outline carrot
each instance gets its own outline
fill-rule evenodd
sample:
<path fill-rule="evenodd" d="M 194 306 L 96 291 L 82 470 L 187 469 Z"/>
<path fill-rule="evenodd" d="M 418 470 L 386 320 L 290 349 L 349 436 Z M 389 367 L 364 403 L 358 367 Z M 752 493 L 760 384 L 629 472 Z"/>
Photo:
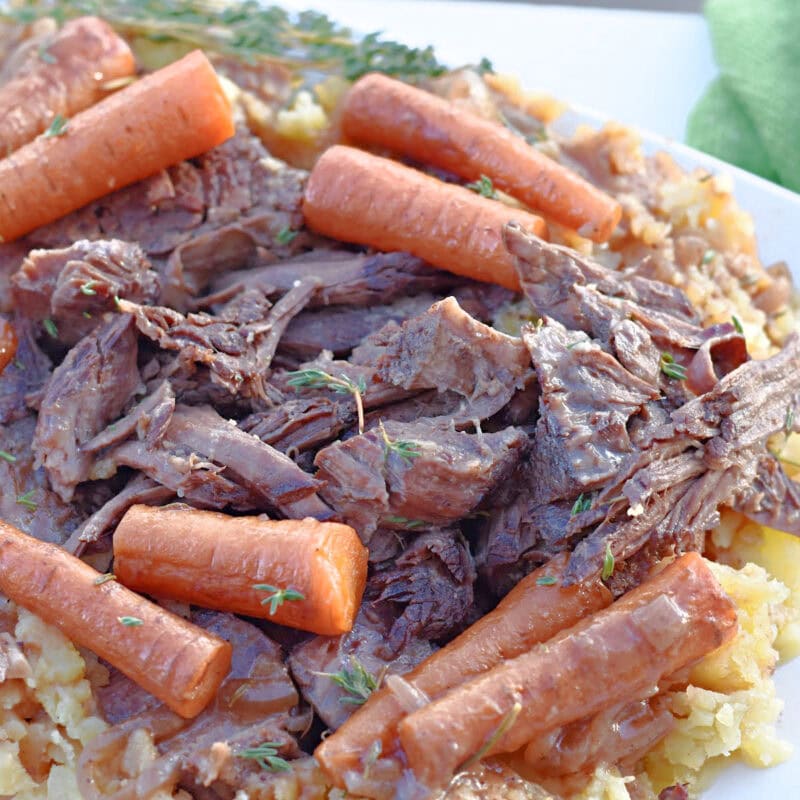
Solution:
<path fill-rule="evenodd" d="M 60 547 L 35 539 L 0 521 L 0 590 L 9 598 L 58 628 L 69 638 L 105 659 L 184 718 L 194 717 L 211 701 L 230 667 L 232 651 L 230 644 L 158 606 L 98 572 Z"/>
<path fill-rule="evenodd" d="M 614 603 L 524 654 L 503 663 L 406 716 L 398 725 L 399 739 L 409 765 L 418 780 L 430 788 L 444 785 L 458 768 L 474 757 L 514 751 L 545 733 L 629 699 L 642 698 L 652 694 L 659 681 L 725 643 L 734 635 L 737 625 L 735 608 L 699 554 L 690 552 Z"/>
<path fill-rule="evenodd" d="M 128 510 L 114 533 L 115 573 L 123 583 L 139 591 L 203 606 L 262 618 L 323 635 L 338 635 L 352 630 L 366 582 L 368 552 L 350 526 L 311 519 L 270 521 L 254 517 L 233 517 L 217 512 L 201 511 L 181 505 L 154 507 L 135 505 Z"/>
<path fill-rule="evenodd" d="M 173 164 L 198 155 L 228 139 L 235 132 L 231 109 L 212 66 L 202 51 L 194 52 L 108 97 L 69 120 L 59 135 L 43 136 L 25 145 L 0 162 L 0 239 L 10 241 L 31 231 L 115 190 L 145 178 Z"/>
<path fill-rule="evenodd" d="M 109 81 L 134 75 L 136 62 L 129 47 L 104 21 L 95 17 L 83 17 L 66 23 L 50 43 L 26 64 L 24 68 L 0 89 L 0 107 L 4 110 L 0 121 L 0 153 L 7 155 L 46 130 L 56 116 L 70 117 L 94 104 L 110 92 L 105 86 Z"/>
<path fill-rule="evenodd" d="M 505 222 L 516 221 L 525 229 L 540 236 L 545 232 L 544 221 L 528 212 L 511 208 L 459 186 L 445 183 L 395 162 L 344 146 L 334 146 L 325 152 L 313 168 L 305 192 L 303 209 L 308 225 L 325 235 L 387 251 L 406 250 L 436 266 L 461 275 L 518 289 L 519 283 L 513 259 L 504 246 L 501 233 Z"/>
<path fill-rule="evenodd" d="M 0 316 L 0 376 L 5 368 L 15 357 L 18 341 L 13 326 L 5 319 Z"/>
<path fill-rule="evenodd" d="M 569 553 L 557 557 L 521 580 L 495 609 L 480 619 L 462 634 L 403 676 L 404 680 L 429 697 L 435 697 L 508 659 L 513 658 L 575 623 L 585 615 L 609 605 L 612 595 L 599 579 L 565 588 L 557 585 L 569 559 Z M 315 751 L 315 757 L 330 780 L 345 789 L 345 773 L 350 770 L 363 770 L 362 760 L 379 741 L 382 753 L 388 753 L 397 733 L 397 724 L 406 713 L 394 693 L 386 686 L 372 693 L 366 704 L 334 733 L 322 741 Z"/>
<path fill-rule="evenodd" d="M 496 186 L 547 217 L 597 242 L 607 241 L 621 219 L 621 206 L 612 198 L 572 171 L 548 157 L 500 124 L 472 114 L 437 96 L 380 74 L 369 74 L 360 79 L 350 90 L 344 102 L 342 121 L 343 133 L 353 141 L 385 147 L 419 161 L 443 168 L 467 180 L 474 181 L 486 174 Z"/>

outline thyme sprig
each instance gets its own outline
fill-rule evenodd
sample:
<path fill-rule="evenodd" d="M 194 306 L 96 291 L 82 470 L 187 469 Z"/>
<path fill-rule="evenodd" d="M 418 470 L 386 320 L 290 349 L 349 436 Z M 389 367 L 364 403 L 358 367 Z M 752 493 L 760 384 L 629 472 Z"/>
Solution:
<path fill-rule="evenodd" d="M 514 724 L 522 709 L 521 703 L 517 700 L 505 716 L 494 732 L 478 751 L 463 763 L 457 772 L 465 771 L 469 769 L 480 761 L 508 731 Z"/>
<path fill-rule="evenodd" d="M 261 600 L 261 605 L 265 605 L 269 602 L 269 612 L 270 616 L 274 616 L 279 607 L 286 601 L 292 601 L 305 600 L 305 595 L 299 591 L 291 588 L 280 588 L 276 586 L 268 584 L 254 584 L 252 588 L 258 591 L 265 591 L 270 593 L 267 597 Z"/>
<path fill-rule="evenodd" d="M 273 742 L 267 741 L 255 747 L 243 750 L 238 753 L 238 757 L 255 760 L 263 769 L 272 772 L 284 772 L 291 771 L 291 766 L 287 761 L 278 755 L 278 751 L 282 745 L 280 742 Z"/>
<path fill-rule="evenodd" d="M 121 33 L 158 42 L 174 41 L 214 51 L 250 63 L 267 58 L 288 64 L 338 73 L 351 81 L 373 70 L 412 80 L 440 75 L 446 70 L 437 60 L 431 47 L 420 49 L 383 39 L 379 33 L 372 33 L 358 40 L 348 28 L 333 23 L 326 15 L 309 11 L 294 15 L 276 6 L 266 6 L 256 0 L 225 2 L 217 0 L 56 0 L 30 0 L 19 7 L 5 10 L 0 15 L 20 22 L 29 23 L 42 16 L 53 16 L 61 23 L 64 19 L 87 15 L 101 16 Z"/>
<path fill-rule="evenodd" d="M 287 383 L 297 390 L 305 388 L 312 389 L 320 389 L 324 388 L 341 394 L 348 393 L 352 395 L 355 401 L 358 415 L 358 427 L 359 433 L 363 433 L 365 424 L 364 417 L 363 395 L 366 391 L 366 385 L 362 377 L 355 382 L 343 373 L 339 378 L 319 369 L 312 368 L 307 370 L 292 371 L 287 373 L 288 378 Z"/>
<path fill-rule="evenodd" d="M 22 505 L 32 510 L 36 509 L 38 507 L 38 503 L 34 500 L 32 498 L 36 490 L 31 490 L 18 496 L 16 500 L 17 504 Z"/>
<path fill-rule="evenodd" d="M 359 706 L 365 703 L 373 691 L 379 687 L 383 675 L 376 677 L 367 671 L 363 664 L 354 656 L 350 656 L 350 666 L 344 666 L 337 672 L 319 672 L 315 674 L 328 678 L 348 694 L 339 698 L 339 702 L 346 705 L 354 705 Z"/>
<path fill-rule="evenodd" d="M 384 520 L 389 523 L 400 526 L 407 529 L 414 529 L 426 526 L 425 520 L 411 519 L 401 516 L 391 515 L 385 517 Z"/>
<path fill-rule="evenodd" d="M 593 501 L 591 495 L 586 495 L 582 492 L 575 501 L 571 509 L 570 515 L 575 516 L 591 509 Z"/>
<path fill-rule="evenodd" d="M 392 440 L 388 435 L 382 420 L 381 420 L 378 427 L 382 438 L 386 448 L 386 458 L 392 452 L 396 453 L 400 458 L 408 463 L 412 463 L 413 459 L 421 455 L 419 447 L 416 443 L 400 440 Z"/>

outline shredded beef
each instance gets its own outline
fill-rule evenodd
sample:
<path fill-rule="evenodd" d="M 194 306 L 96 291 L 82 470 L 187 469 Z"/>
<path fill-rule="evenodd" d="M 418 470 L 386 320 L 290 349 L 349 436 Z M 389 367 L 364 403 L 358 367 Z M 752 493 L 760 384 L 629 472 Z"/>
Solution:
<path fill-rule="evenodd" d="M 387 422 L 383 428 L 374 428 L 362 435 L 332 444 L 320 451 L 314 461 L 318 468 L 317 478 L 327 483 L 320 493 L 342 519 L 352 525 L 366 543 L 379 525 L 405 530 L 428 524 L 445 525 L 463 518 L 479 508 L 486 497 L 512 473 L 525 449 L 528 439 L 522 431 L 510 427 L 500 432 L 470 435 L 423 423 Z"/>
<path fill-rule="evenodd" d="M 330 675 L 361 667 L 378 682 L 388 674 L 403 675 L 432 653 L 431 645 L 423 638 L 411 637 L 395 650 L 387 644 L 388 627 L 374 616 L 362 610 L 357 617 L 354 627 L 349 633 L 336 637 L 317 636 L 293 649 L 289 658 L 289 665 L 303 695 L 330 730 L 340 727 L 359 706 L 358 698 L 344 690 L 331 680 Z"/>
<path fill-rule="evenodd" d="M 137 364 L 137 342 L 131 318 L 116 314 L 73 347 L 52 374 L 45 389 L 32 446 L 37 464 L 43 466 L 53 489 L 65 501 L 70 501 L 77 485 L 88 478 L 92 462 L 91 455 L 83 451 L 83 445 L 103 429 L 106 424 L 117 417 L 141 385 Z"/>

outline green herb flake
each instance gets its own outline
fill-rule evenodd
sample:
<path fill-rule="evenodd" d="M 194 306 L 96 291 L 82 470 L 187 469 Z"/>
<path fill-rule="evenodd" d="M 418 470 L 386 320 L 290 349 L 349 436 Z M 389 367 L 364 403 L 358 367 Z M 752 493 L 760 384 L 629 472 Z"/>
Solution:
<path fill-rule="evenodd" d="M 39 59 L 45 63 L 49 64 L 53 64 L 57 63 L 56 57 L 48 51 L 46 45 L 43 44 L 38 47 L 38 55 Z"/>
<path fill-rule="evenodd" d="M 421 520 L 410 519 L 402 516 L 391 515 L 384 517 L 385 521 L 391 524 L 397 525 L 407 529 L 414 529 L 426 526 L 425 521 Z"/>
<path fill-rule="evenodd" d="M 488 58 L 484 57 L 475 66 L 475 70 L 479 75 L 484 75 L 488 73 L 494 73 L 495 71 L 493 64 Z"/>
<path fill-rule="evenodd" d="M 93 585 L 98 586 L 102 585 L 110 581 L 116 581 L 116 576 L 112 573 L 104 573 L 93 580 Z"/>
<path fill-rule="evenodd" d="M 536 586 L 551 586 L 557 584 L 557 579 L 553 576 L 548 575 L 544 575 L 536 579 Z"/>
<path fill-rule="evenodd" d="M 363 395 L 366 391 L 366 386 L 363 376 L 356 382 L 343 373 L 339 378 L 319 369 L 313 368 L 304 370 L 287 372 L 287 384 L 298 390 L 305 388 L 314 389 L 324 388 L 340 394 L 348 393 L 352 395 L 355 401 L 358 417 L 358 427 L 359 433 L 363 433 L 365 423 L 364 418 Z"/>
<path fill-rule="evenodd" d="M 93 296 L 97 294 L 96 290 L 93 288 L 96 284 L 98 282 L 94 280 L 90 280 L 80 286 L 80 290 L 82 294 L 89 296 Z"/>
<path fill-rule="evenodd" d="M 514 724 L 522 709 L 521 703 L 517 700 L 505 716 L 496 729 L 479 750 L 466 761 L 461 766 L 458 771 L 464 771 L 469 769 L 480 761 L 506 733 Z"/>
<path fill-rule="evenodd" d="M 469 189 L 484 197 L 491 199 L 497 199 L 497 193 L 490 178 L 482 174 L 478 180 L 474 182 L 466 184 L 465 188 Z"/>
<path fill-rule="evenodd" d="M 237 755 L 242 758 L 255 760 L 263 769 L 272 772 L 286 772 L 291 771 L 291 767 L 289 763 L 278 755 L 279 750 L 283 745 L 279 742 L 264 742 L 256 747 L 247 749 L 240 751 Z"/>
<path fill-rule="evenodd" d="M 388 435 L 386 431 L 382 419 L 379 423 L 379 430 L 386 448 L 386 458 L 392 452 L 396 453 L 399 457 L 407 463 L 411 463 L 413 459 L 421 455 L 418 445 L 414 443 L 400 440 L 392 440 Z"/>
<path fill-rule="evenodd" d="M 16 456 L 4 450 L 0 450 L 0 458 L 10 463 L 15 463 L 17 460 Z"/>
<path fill-rule="evenodd" d="M 364 704 L 374 690 L 378 688 L 380 681 L 370 674 L 355 656 L 350 656 L 350 666 L 344 666 L 340 671 L 333 673 L 321 672 L 316 674 L 327 677 L 348 694 L 339 698 L 339 702 L 346 705 L 354 705 L 358 706 Z"/>
<path fill-rule="evenodd" d="M 615 566 L 615 559 L 608 542 L 606 542 L 606 545 L 601 575 L 602 580 L 606 580 L 613 574 Z"/>
<path fill-rule="evenodd" d="M 791 405 L 787 407 L 784 422 L 784 429 L 787 434 L 791 433 L 793 429 L 794 425 L 794 410 Z"/>
<path fill-rule="evenodd" d="M 575 516 L 591 509 L 592 505 L 592 499 L 590 495 L 585 495 L 582 492 L 575 501 L 571 510 L 571 516 Z"/>
<path fill-rule="evenodd" d="M 708 248 L 705 252 L 702 258 L 701 264 L 705 265 L 709 264 L 716 256 L 717 252 L 713 249 Z"/>
<path fill-rule="evenodd" d="M 287 227 L 284 227 L 279 231 L 275 237 L 275 241 L 280 245 L 289 245 L 297 236 L 299 232 Z"/>
<path fill-rule="evenodd" d="M 43 134 L 45 138 L 49 138 L 61 136 L 67 132 L 69 125 L 69 120 L 60 114 L 56 114 L 47 130 Z"/>
<path fill-rule="evenodd" d="M 59 333 L 56 323 L 50 318 L 43 319 L 43 325 L 44 329 L 50 337 L 54 339 L 58 339 Z"/>
<path fill-rule="evenodd" d="M 118 621 L 123 625 L 127 627 L 137 627 L 143 625 L 143 620 L 137 617 L 129 616 L 121 616 L 117 617 Z"/>
<path fill-rule="evenodd" d="M 736 315 L 732 315 L 731 321 L 737 333 L 743 336 L 744 330 L 742 324 L 738 317 Z"/>
<path fill-rule="evenodd" d="M 32 499 L 36 491 L 37 490 L 31 490 L 19 496 L 18 496 L 16 500 L 17 504 L 22 505 L 32 510 L 38 508 L 38 503 Z"/>
<path fill-rule="evenodd" d="M 261 605 L 269 604 L 269 612 L 270 616 L 274 616 L 280 606 L 287 601 L 294 601 L 305 600 L 305 595 L 299 591 L 289 588 L 281 588 L 268 584 L 255 584 L 251 587 L 257 591 L 263 591 L 271 593 L 267 597 L 261 600 Z"/>
<path fill-rule="evenodd" d="M 687 376 L 686 368 L 682 365 L 675 362 L 674 357 L 667 353 L 662 353 L 660 361 L 660 367 L 662 372 L 669 378 L 679 380 L 685 380 Z"/>
<path fill-rule="evenodd" d="M 91 313 L 87 311 L 83 311 L 82 314 L 82 316 L 86 319 L 91 319 L 93 318 Z"/>

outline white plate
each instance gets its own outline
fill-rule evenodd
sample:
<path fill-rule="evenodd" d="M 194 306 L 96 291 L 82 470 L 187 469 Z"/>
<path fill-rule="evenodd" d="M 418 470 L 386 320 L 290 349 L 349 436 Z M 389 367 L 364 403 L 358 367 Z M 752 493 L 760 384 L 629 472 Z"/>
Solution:
<path fill-rule="evenodd" d="M 441 60 L 455 66 L 489 57 L 498 68 L 518 75 L 526 86 L 546 91 L 568 101 L 603 110 L 613 119 L 658 130 L 661 135 L 641 131 L 647 150 L 668 150 L 685 169 L 700 166 L 733 176 L 737 200 L 755 219 L 761 257 L 766 264 L 785 259 L 800 286 L 800 196 L 674 141 L 683 135 L 687 113 L 716 72 L 703 19 L 697 15 L 616 11 L 479 2 L 445 2 L 435 0 L 284 0 L 283 5 L 297 9 L 313 7 L 360 31 L 384 30 L 388 36 L 415 46 L 434 45 Z M 795 746 L 795 756 L 785 763 L 766 770 L 755 770 L 733 763 L 704 795 L 702 800 L 752 800 L 769 797 L 784 800 L 800 796 L 800 658 L 777 670 L 776 682 L 785 706 L 778 733 Z M 584 109 L 572 112 L 558 123 L 562 131 L 580 122 L 602 123 L 604 116 Z"/>

